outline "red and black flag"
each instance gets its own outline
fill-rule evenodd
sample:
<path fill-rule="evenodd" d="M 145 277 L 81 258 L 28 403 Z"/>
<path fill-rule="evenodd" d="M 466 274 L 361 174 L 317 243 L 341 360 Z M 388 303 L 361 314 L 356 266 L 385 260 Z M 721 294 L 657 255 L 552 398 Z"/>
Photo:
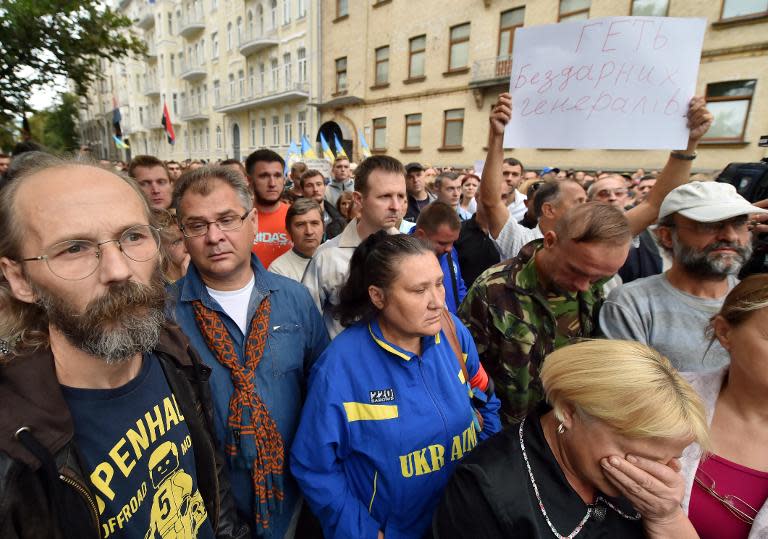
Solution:
<path fill-rule="evenodd" d="M 169 111 L 166 102 L 164 102 L 163 110 L 163 114 L 161 122 L 167 136 L 168 142 L 173 145 L 175 142 L 175 136 L 171 120 Z"/>

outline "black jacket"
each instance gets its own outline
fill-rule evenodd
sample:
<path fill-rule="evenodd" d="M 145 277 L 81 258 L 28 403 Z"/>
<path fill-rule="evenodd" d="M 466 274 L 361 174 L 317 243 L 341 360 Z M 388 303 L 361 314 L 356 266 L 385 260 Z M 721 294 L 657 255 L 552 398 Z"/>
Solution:
<path fill-rule="evenodd" d="M 325 230 L 326 239 L 331 239 L 341 233 L 347 225 L 347 221 L 340 213 L 333 204 L 326 200 L 323 200 L 323 207 L 325 214 L 329 216 L 330 220 L 328 224 L 326 225 Z"/>
<path fill-rule="evenodd" d="M 97 539 L 100 535 L 96 500 L 83 474 L 78 451 L 75 444 L 72 418 L 55 374 L 52 354 L 48 348 L 28 355 L 13 357 L 0 365 L 0 529 L 1 538 Z M 198 487 L 217 538 L 236 539 L 249 537 L 248 527 L 240 523 L 223 469 L 224 462 L 214 449 L 210 396 L 208 381 L 210 369 L 202 364 L 178 328 L 169 324 L 164 328 L 155 351 L 189 430 L 195 457 Z"/>

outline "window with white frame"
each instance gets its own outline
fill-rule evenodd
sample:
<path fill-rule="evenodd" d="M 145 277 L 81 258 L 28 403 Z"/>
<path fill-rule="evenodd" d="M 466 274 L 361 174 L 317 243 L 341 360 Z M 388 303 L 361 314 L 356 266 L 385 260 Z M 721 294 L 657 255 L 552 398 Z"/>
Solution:
<path fill-rule="evenodd" d="M 277 1 L 278 0 L 271 0 L 270 12 L 271 18 L 271 28 L 276 29 L 278 25 Z"/>
<path fill-rule="evenodd" d="M 213 32 L 211 35 L 211 58 L 218 58 L 219 54 L 219 49 L 218 32 Z"/>
<path fill-rule="evenodd" d="M 262 62 L 259 65 L 259 94 L 263 94 L 265 90 L 265 66 Z"/>
<path fill-rule="evenodd" d="M 256 119 L 251 118 L 250 123 L 250 134 L 251 146 L 255 146 L 256 144 Z"/>
<path fill-rule="evenodd" d="M 301 140 L 307 133 L 306 111 L 299 111 L 297 115 L 297 121 L 298 135 Z"/>
<path fill-rule="evenodd" d="M 260 119 L 261 133 L 261 145 L 266 147 L 267 143 L 267 119 L 263 117 Z"/>
<path fill-rule="evenodd" d="M 278 146 L 280 143 L 279 120 L 279 116 L 272 116 L 272 139 L 273 145 Z"/>
<path fill-rule="evenodd" d="M 291 20 L 291 0 L 283 0 L 283 24 L 289 24 Z"/>
<path fill-rule="evenodd" d="M 271 88 L 273 92 L 277 91 L 279 83 L 279 68 L 277 59 L 271 59 L 271 72 L 272 84 Z"/>
<path fill-rule="evenodd" d="M 284 116 L 284 124 L 285 144 L 289 144 L 293 138 L 292 127 L 293 127 L 292 122 L 292 117 L 291 113 L 286 113 Z"/>
<path fill-rule="evenodd" d="M 283 56 L 284 70 L 284 83 L 287 91 L 292 83 L 292 71 L 291 54 L 286 52 Z"/>
<path fill-rule="evenodd" d="M 222 147 L 222 131 L 220 126 L 216 126 L 216 145 L 217 149 L 221 149 Z"/>
<path fill-rule="evenodd" d="M 245 75 L 243 70 L 239 70 L 238 73 L 238 97 L 242 98 L 245 94 Z"/>
<path fill-rule="evenodd" d="M 299 82 L 306 82 L 307 78 L 307 69 L 306 48 L 299 48 L 297 52 L 298 76 Z"/>
<path fill-rule="evenodd" d="M 213 102 L 214 106 L 219 106 L 221 102 L 220 87 L 220 81 L 218 80 L 214 80 L 213 83 Z"/>
<path fill-rule="evenodd" d="M 232 50 L 233 46 L 233 33 L 232 24 L 230 21 L 227 26 L 227 50 Z"/>
<path fill-rule="evenodd" d="M 229 74 L 228 76 L 229 84 L 229 96 L 230 100 L 234 99 L 235 95 L 235 78 L 233 74 Z"/>

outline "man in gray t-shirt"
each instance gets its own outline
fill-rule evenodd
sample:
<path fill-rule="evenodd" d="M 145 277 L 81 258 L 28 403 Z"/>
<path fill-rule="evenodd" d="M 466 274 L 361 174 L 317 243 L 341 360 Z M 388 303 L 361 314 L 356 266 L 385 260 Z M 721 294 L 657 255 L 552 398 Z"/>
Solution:
<path fill-rule="evenodd" d="M 719 310 L 727 294 L 737 282 L 735 276 L 751 254 L 751 234 L 748 227 L 749 214 L 768 212 L 752 205 L 739 195 L 732 185 L 713 182 L 692 182 L 672 190 L 665 198 L 660 210 L 658 234 L 661 246 L 673 256 L 672 267 L 665 274 L 644 278 L 619 287 L 610 293 L 600 313 L 600 326 L 607 337 L 639 341 L 656 349 L 663 354 L 681 371 L 699 371 L 718 369 L 729 362 L 728 354 L 716 341 L 711 344 L 706 332 L 709 321 Z"/>

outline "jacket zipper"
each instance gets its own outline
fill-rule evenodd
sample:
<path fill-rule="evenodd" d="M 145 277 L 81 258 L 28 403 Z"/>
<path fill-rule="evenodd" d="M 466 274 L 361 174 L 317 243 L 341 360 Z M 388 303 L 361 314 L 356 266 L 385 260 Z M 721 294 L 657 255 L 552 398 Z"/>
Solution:
<path fill-rule="evenodd" d="M 448 429 L 447 420 L 440 406 L 438 406 L 437 402 L 428 385 L 424 374 L 422 360 L 421 356 L 418 356 L 418 361 L 420 373 L 426 390 L 429 395 L 443 422 L 444 426 L 444 430 L 447 435 Z"/>
<path fill-rule="evenodd" d="M 98 512 L 96 505 L 86 487 L 76 480 L 60 472 L 59 477 L 65 484 L 70 486 L 82 496 L 88 504 L 98 536 L 101 536 L 99 525 Z"/>

